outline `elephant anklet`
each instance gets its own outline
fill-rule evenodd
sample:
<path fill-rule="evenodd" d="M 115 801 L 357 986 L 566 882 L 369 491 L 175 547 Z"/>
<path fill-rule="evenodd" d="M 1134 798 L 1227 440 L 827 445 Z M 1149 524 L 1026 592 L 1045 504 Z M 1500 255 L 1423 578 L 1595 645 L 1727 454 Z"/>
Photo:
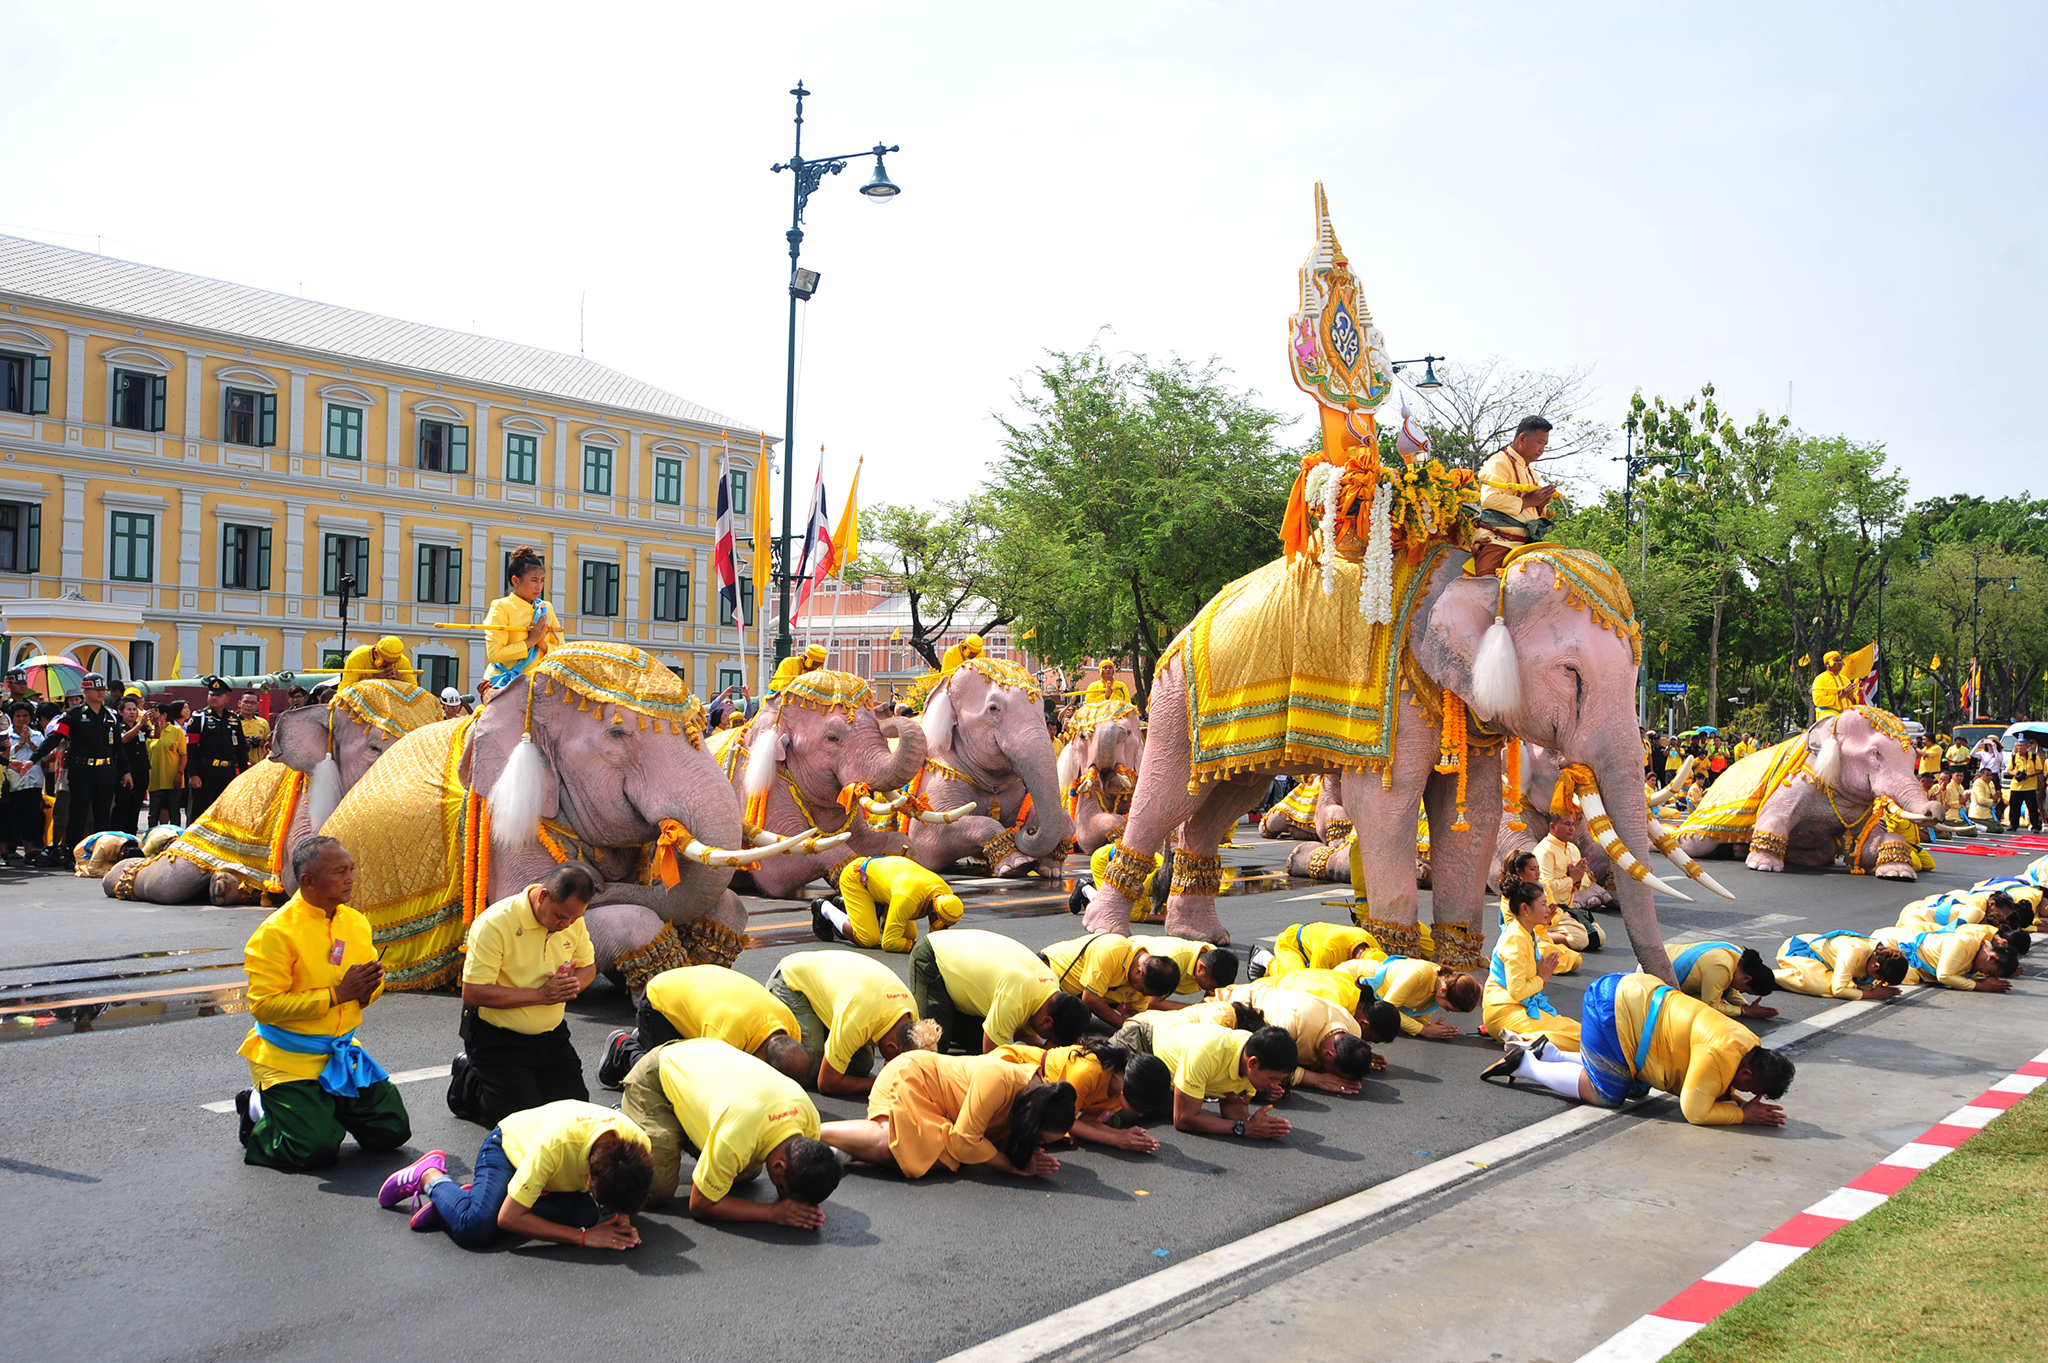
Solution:
<path fill-rule="evenodd" d="M 1391 923 L 1368 916 L 1362 926 L 1374 938 L 1389 957 L 1398 956 L 1421 959 L 1421 933 L 1418 925 Z"/>
<path fill-rule="evenodd" d="M 1112 844 L 1114 850 L 1102 877 L 1104 885 L 1117 891 L 1129 902 L 1136 903 L 1145 897 L 1145 881 L 1156 869 L 1155 859 L 1132 851 L 1118 840 Z"/>
<path fill-rule="evenodd" d="M 991 874 L 995 873 L 1000 864 L 1016 853 L 1014 832 L 1006 829 L 983 844 L 982 852 L 988 869 Z"/>
<path fill-rule="evenodd" d="M 1788 841 L 1786 837 L 1762 830 L 1752 830 L 1750 838 L 1750 847 L 1752 852 L 1782 859 L 1788 850 Z"/>
<path fill-rule="evenodd" d="M 1213 897 L 1221 890 L 1223 882 L 1223 863 L 1220 856 L 1202 857 L 1183 850 L 1176 853 L 1171 883 L 1171 894 L 1177 896 Z"/>
<path fill-rule="evenodd" d="M 1482 969 L 1487 959 L 1483 950 L 1484 939 L 1482 934 L 1463 924 L 1438 920 L 1431 925 L 1435 959 L 1438 965 L 1465 973 L 1475 973 Z"/>

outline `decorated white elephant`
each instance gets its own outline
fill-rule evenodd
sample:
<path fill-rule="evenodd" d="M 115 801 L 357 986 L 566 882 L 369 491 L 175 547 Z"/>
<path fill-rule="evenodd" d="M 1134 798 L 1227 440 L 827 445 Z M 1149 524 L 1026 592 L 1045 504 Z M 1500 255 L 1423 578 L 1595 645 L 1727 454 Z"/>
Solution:
<path fill-rule="evenodd" d="M 1054 752 L 1043 711 L 1042 693 L 1029 673 L 1007 661 L 975 656 L 937 680 L 926 695 L 922 721 L 928 749 L 924 767 L 911 788 L 923 807 L 948 811 L 969 803 L 975 812 L 950 824 L 913 823 L 909 829 L 912 858 L 930 869 L 941 870 L 963 860 L 978 860 L 996 876 L 1057 875 L 1073 846 L 1071 821 L 1062 806 Z"/>
<path fill-rule="evenodd" d="M 1143 757 L 1142 720 L 1136 707 L 1124 699 L 1106 699 L 1083 704 L 1073 715 L 1066 729 L 1066 745 L 1057 756 L 1063 806 L 1072 822 L 1077 849 L 1087 855 L 1114 839 L 1124 826 Z"/>

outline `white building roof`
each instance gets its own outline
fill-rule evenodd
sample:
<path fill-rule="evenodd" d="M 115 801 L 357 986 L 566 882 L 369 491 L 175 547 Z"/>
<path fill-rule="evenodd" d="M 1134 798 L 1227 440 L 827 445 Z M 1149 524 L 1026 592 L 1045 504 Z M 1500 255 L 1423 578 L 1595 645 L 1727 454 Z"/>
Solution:
<path fill-rule="evenodd" d="M 757 430 L 652 385 L 578 356 L 406 321 L 270 291 L 0 234 L 0 292 L 180 328 L 217 333 L 333 355 L 337 358 L 431 373 L 604 407 L 624 409 L 753 435 Z"/>

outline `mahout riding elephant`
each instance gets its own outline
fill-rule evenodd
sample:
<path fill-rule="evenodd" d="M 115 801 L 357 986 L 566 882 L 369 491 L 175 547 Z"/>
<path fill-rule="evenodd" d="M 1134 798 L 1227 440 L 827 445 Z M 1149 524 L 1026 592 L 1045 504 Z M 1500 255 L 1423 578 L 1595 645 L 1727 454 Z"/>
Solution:
<path fill-rule="evenodd" d="M 169 904 L 192 903 L 204 898 L 219 906 L 255 902 L 265 893 L 288 896 L 297 890 L 289 853 L 403 735 L 440 720 L 441 705 L 431 693 L 407 681 L 372 678 L 342 689 L 328 702 L 285 711 L 272 720 L 271 757 L 238 775 L 204 815 L 157 857 L 123 860 L 105 875 L 102 889 L 111 897 Z"/>
<path fill-rule="evenodd" d="M 1697 857 L 1736 854 L 1746 844 L 1746 864 L 1753 870 L 1776 872 L 1787 866 L 1827 866 L 1837 860 L 1845 833 L 1853 839 L 1853 866 L 1884 879 L 1915 880 L 1912 846 L 1902 830 L 1910 825 L 1926 829 L 1940 820 L 1942 808 L 1917 782 L 1910 740 L 1897 717 L 1874 707 L 1859 705 L 1818 721 L 1802 734 L 1740 760 L 1721 774 L 1677 833 L 1683 850 Z"/>
<path fill-rule="evenodd" d="M 1107 699 L 1085 703 L 1075 712 L 1068 725 L 1066 747 L 1058 754 L 1058 771 L 1064 806 L 1072 822 L 1077 850 L 1087 855 L 1117 837 L 1127 819 L 1131 792 L 1135 788 L 1143 754 L 1142 719 L 1136 707 L 1127 700 Z"/>
<path fill-rule="evenodd" d="M 720 731 L 710 739 L 712 750 L 748 812 L 748 827 L 785 837 L 815 829 L 827 834 L 848 834 L 845 844 L 828 852 L 774 857 L 744 872 L 756 893 L 775 898 L 799 898 L 805 885 L 853 857 L 908 855 L 909 837 L 898 830 L 894 815 L 909 799 L 877 799 L 903 790 L 925 764 L 925 733 L 913 720 L 876 715 L 868 682 L 852 673 L 820 668 L 800 674 L 766 702 L 746 728 Z M 886 819 L 886 827 L 876 828 L 874 819 Z"/>
<path fill-rule="evenodd" d="M 1467 553 L 1443 544 L 1423 552 L 1401 580 L 1391 645 L 1383 650 L 1358 609 L 1363 576 L 1357 553 L 1279 560 L 1225 588 L 1167 650 L 1154 684 L 1146 759 L 1121 847 L 1145 866 L 1170 829 L 1182 830 L 1166 928 L 1173 935 L 1227 942 L 1213 899 L 1222 873 L 1216 846 L 1279 772 L 1321 771 L 1341 782 L 1341 801 L 1360 829 L 1371 928 L 1395 954 L 1418 954 L 1415 827 L 1419 808 L 1426 808 L 1430 828 L 1435 960 L 1472 971 L 1483 963 L 1485 885 L 1501 819 L 1500 742 L 1518 737 L 1541 743 L 1592 776 L 1581 797 L 1596 835 L 1627 875 L 1617 877 L 1622 914 L 1642 969 L 1669 979 L 1671 972 L 1650 890 L 1665 887 L 1626 849 L 1648 846 L 1634 690 L 1641 637 L 1621 578 L 1595 555 L 1540 546 L 1509 563 L 1503 578 L 1466 576 Z M 1203 713 L 1206 691 L 1189 680 L 1290 675 L 1317 677 L 1298 729 L 1289 709 L 1283 724 L 1288 753 L 1317 752 L 1307 740 L 1333 731 L 1323 715 L 1342 704 L 1361 717 L 1358 736 L 1338 727 L 1320 750 L 1376 739 L 1381 748 L 1338 761 L 1274 755 L 1213 761 L 1195 781 L 1197 752 L 1224 752 L 1234 718 Z M 1116 860 L 1085 916 L 1090 931 L 1128 932 L 1129 903 Z M 1475 670 L 1484 640 L 1491 655 L 1484 709 L 1475 709 Z M 1357 670 L 1348 677 L 1317 668 L 1338 658 Z M 1599 791 L 1619 792 L 1610 808 Z"/>
<path fill-rule="evenodd" d="M 669 669 L 631 645 L 577 640 L 556 648 L 492 697 L 480 714 L 430 726 L 405 737 L 349 792 L 323 831 L 342 840 L 358 861 L 355 905 L 369 916 L 384 954 L 389 988 L 424 989 L 453 979 L 466 922 L 486 906 L 544 878 L 561 860 L 579 859 L 593 865 L 605 882 L 585 916 L 600 970 L 636 991 L 660 970 L 692 963 L 730 964 L 744 945 L 745 909 L 728 887 L 735 869 L 788 850 L 823 851 L 828 844 L 810 838 L 751 848 L 742 840 L 739 796 L 704 745 L 705 710 Z"/>
<path fill-rule="evenodd" d="M 1057 876 L 1072 845 L 1072 822 L 1062 807 L 1054 749 L 1043 711 L 1042 693 L 1029 673 L 1007 661 L 977 656 L 938 679 L 927 694 L 921 720 L 928 744 L 924 769 L 913 785 L 914 795 L 935 810 L 950 810 L 971 802 L 974 812 L 950 824 L 913 823 L 909 829 L 912 858 L 929 869 L 941 870 L 969 857 L 982 861 L 993 876 L 1021 877 L 1034 871 Z"/>

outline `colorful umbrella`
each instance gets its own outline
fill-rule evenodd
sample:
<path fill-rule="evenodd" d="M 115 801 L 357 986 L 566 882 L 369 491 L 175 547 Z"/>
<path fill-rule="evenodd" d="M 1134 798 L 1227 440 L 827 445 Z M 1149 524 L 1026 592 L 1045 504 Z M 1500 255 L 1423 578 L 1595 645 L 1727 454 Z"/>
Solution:
<path fill-rule="evenodd" d="M 72 658 L 60 655 L 39 655 L 13 665 L 26 669 L 28 686 L 46 696 L 53 699 L 76 692 L 83 693 L 79 683 L 86 670 L 83 664 Z"/>

